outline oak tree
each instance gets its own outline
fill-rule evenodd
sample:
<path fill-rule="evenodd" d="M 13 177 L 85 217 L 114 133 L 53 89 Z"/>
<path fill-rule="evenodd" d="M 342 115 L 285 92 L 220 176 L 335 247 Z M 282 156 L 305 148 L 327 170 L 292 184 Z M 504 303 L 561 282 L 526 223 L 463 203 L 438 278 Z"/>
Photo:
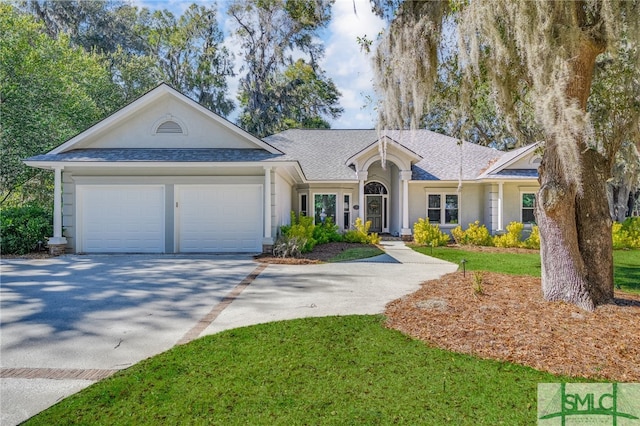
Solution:
<path fill-rule="evenodd" d="M 637 80 L 640 67 L 640 5 L 638 1 L 604 1 L 592 0 L 557 2 L 499 0 L 426 2 L 418 1 L 374 0 L 375 10 L 389 18 L 391 22 L 378 47 L 375 62 L 377 73 L 377 87 L 382 95 L 381 123 L 392 128 L 409 122 L 415 127 L 425 111 L 429 110 L 439 76 L 443 45 L 449 44 L 459 55 L 458 65 L 463 72 L 461 92 L 468 95 L 480 75 L 487 80 L 498 112 L 506 119 L 512 133 L 519 139 L 517 102 L 526 94 L 532 105 L 536 122 L 543 134 L 543 157 L 539 172 L 540 189 L 537 195 L 536 218 L 541 233 L 542 290 L 546 300 L 562 300 L 590 310 L 613 299 L 613 273 L 611 221 L 607 199 L 607 182 L 612 174 L 612 167 L 621 145 L 598 139 L 587 107 L 594 78 L 594 68 L 600 55 L 609 54 L 612 61 L 620 60 L 617 52 L 626 45 L 631 46 L 628 59 Z M 457 107 L 463 116 L 468 105 L 463 95 Z M 637 119 L 638 111 L 631 111 L 632 122 Z"/>

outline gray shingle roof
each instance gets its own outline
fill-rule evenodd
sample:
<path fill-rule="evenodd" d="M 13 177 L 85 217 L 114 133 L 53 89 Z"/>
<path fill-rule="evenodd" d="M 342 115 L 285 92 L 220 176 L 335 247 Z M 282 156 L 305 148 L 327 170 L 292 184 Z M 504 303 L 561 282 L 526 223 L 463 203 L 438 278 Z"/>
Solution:
<path fill-rule="evenodd" d="M 348 158 L 368 147 L 379 139 L 380 135 L 376 130 L 288 130 L 264 139 L 278 149 L 286 153 L 286 157 L 290 157 L 298 160 L 308 180 L 349 180 L 356 179 L 355 171 L 345 163 Z M 475 179 L 492 161 L 496 161 L 503 153 L 497 150 L 465 142 L 459 145 L 456 139 L 426 130 L 406 131 L 389 131 L 384 134 L 424 158 L 413 166 L 413 180 L 458 180 L 462 169 L 462 179 L 467 180 Z"/>
<path fill-rule="evenodd" d="M 484 171 L 480 177 L 484 178 L 499 174 L 502 169 L 510 162 L 520 156 L 525 155 L 530 152 L 536 149 L 537 144 L 532 144 L 510 151 L 503 153 L 503 155 L 485 171 Z M 536 175 L 537 178 L 537 172 Z"/>
<path fill-rule="evenodd" d="M 265 141 L 285 154 L 273 154 L 263 149 L 184 149 L 180 148 L 162 149 L 131 149 L 121 148 L 99 149 L 77 149 L 55 154 L 45 154 L 32 157 L 26 161 L 39 162 L 194 162 L 298 162 L 308 181 L 353 181 L 357 179 L 354 168 L 347 164 L 348 159 L 376 143 L 381 138 L 377 130 L 308 130 L 292 129 L 267 137 Z M 461 176 L 463 180 L 472 180 L 480 178 L 509 178 L 520 179 L 537 177 L 536 170 L 500 170 L 500 166 L 506 164 L 518 155 L 526 151 L 529 147 L 505 153 L 489 148 L 466 142 L 459 144 L 457 139 L 426 130 L 411 131 L 389 131 L 384 134 L 423 158 L 412 166 L 412 180 L 434 180 L 457 181 Z"/>
<path fill-rule="evenodd" d="M 346 164 L 346 160 L 356 153 L 375 142 L 378 138 L 377 132 L 373 130 L 308 130 L 292 129 L 265 138 L 266 142 L 285 153 L 285 158 L 298 160 L 307 180 L 320 180 L 324 181 L 341 180 L 356 180 L 356 172 Z"/>
<path fill-rule="evenodd" d="M 261 149 L 171 149 L 139 149 L 113 148 L 111 149 L 78 149 L 56 154 L 47 154 L 31 157 L 26 161 L 49 161 L 72 162 L 244 162 L 280 160 L 283 154 L 273 154 Z"/>

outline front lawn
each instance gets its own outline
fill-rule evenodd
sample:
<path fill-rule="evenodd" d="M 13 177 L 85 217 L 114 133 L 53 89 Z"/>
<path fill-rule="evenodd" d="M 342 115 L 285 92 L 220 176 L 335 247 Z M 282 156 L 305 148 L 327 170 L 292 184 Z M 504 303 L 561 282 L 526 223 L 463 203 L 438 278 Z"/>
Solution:
<path fill-rule="evenodd" d="M 536 424 L 536 391 L 538 383 L 569 380 L 522 366 L 458 354 L 432 347 L 383 326 L 381 316 L 345 316 L 340 317 L 312 318 L 265 324 L 233 330 L 202 338 L 144 361 L 66 399 L 27 422 L 31 425 L 72 424 L 130 424 L 163 425 L 167 424 L 272 425 L 420 424 L 495 425 Z"/>
<path fill-rule="evenodd" d="M 518 275 L 526 275 L 540 277 L 541 273 L 540 255 L 536 252 L 515 252 L 484 250 L 466 250 L 462 248 L 438 247 L 434 248 L 421 246 L 412 246 L 413 249 L 421 253 L 461 265 L 462 258 L 466 260 L 465 266 L 466 270 L 479 270 Z M 625 291 L 635 293 L 640 293 L 640 250 L 614 250 L 614 279 L 616 286 Z"/>

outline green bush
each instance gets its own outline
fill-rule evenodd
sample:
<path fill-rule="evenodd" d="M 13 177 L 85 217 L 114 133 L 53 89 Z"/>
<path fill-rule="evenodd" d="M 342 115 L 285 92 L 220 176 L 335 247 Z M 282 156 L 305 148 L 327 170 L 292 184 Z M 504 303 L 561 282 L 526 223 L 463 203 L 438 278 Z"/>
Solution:
<path fill-rule="evenodd" d="M 614 249 L 635 249 L 640 248 L 640 217 L 631 217 L 633 218 L 628 218 L 622 223 L 614 222 L 612 226 L 612 231 L 613 245 Z"/>
<path fill-rule="evenodd" d="M 0 253 L 5 254 L 25 254 L 34 250 L 37 246 L 39 241 L 46 241 L 53 233 L 53 218 L 51 212 L 38 206 L 24 206 L 22 207 L 13 207 L 3 209 L 0 213 Z"/>
<path fill-rule="evenodd" d="M 439 226 L 431 224 L 423 218 L 419 218 L 418 222 L 414 223 L 413 230 L 413 235 L 414 241 L 418 244 L 438 246 L 443 246 L 447 245 L 450 239 L 449 235 L 440 231 Z"/>
<path fill-rule="evenodd" d="M 470 223 L 468 229 L 463 231 L 461 226 L 458 226 L 452 230 L 452 234 L 457 244 L 462 245 L 489 246 L 493 246 L 493 240 L 488 230 L 485 225 L 480 226 L 479 220 L 472 223 Z"/>
<path fill-rule="evenodd" d="M 338 232 L 338 226 L 334 224 L 332 219 L 329 217 L 327 217 L 324 223 L 315 226 L 313 233 L 313 238 L 316 240 L 317 244 L 325 244 L 331 242 L 339 242 L 343 240 L 343 236 Z"/>
<path fill-rule="evenodd" d="M 511 222 L 507 227 L 507 233 L 502 235 L 498 235 L 493 238 L 493 244 L 497 247 L 511 248 L 515 248 L 524 247 L 524 243 L 522 240 L 522 233 L 524 228 L 524 224 L 520 222 Z"/>
<path fill-rule="evenodd" d="M 535 225 L 534 225 L 529 236 L 524 242 L 524 246 L 525 248 L 534 249 L 540 249 L 540 240 L 539 227 Z"/>
<path fill-rule="evenodd" d="M 301 248 L 301 253 L 311 252 L 317 243 L 313 236 L 314 235 L 315 225 L 312 217 L 302 216 L 304 215 L 296 216 L 294 212 L 291 212 L 291 225 L 281 227 L 282 236 L 289 238 L 289 239 L 294 238 L 299 242 L 304 242 L 304 244 Z"/>
<path fill-rule="evenodd" d="M 355 222 L 354 229 L 347 231 L 344 236 L 344 241 L 352 243 L 371 244 L 378 244 L 380 241 L 380 236 L 376 233 L 370 233 L 369 230 L 371 225 L 371 221 L 367 221 L 367 222 L 363 224 L 361 218 L 358 217 Z"/>

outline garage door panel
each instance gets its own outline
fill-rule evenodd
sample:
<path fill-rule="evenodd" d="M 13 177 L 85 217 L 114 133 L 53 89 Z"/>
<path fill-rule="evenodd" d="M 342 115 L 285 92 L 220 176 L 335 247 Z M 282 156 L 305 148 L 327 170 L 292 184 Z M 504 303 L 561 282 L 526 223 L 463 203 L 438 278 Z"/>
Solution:
<path fill-rule="evenodd" d="M 157 185 L 116 185 L 112 186 L 90 186 L 79 188 L 80 229 L 82 245 L 80 250 L 86 252 L 111 252 L 154 253 L 164 252 L 164 187 Z"/>
<path fill-rule="evenodd" d="M 178 218 L 179 252 L 253 252 L 260 251 L 262 242 L 262 187 L 258 185 L 200 185 L 196 186 L 182 186 L 178 188 L 179 209 Z"/>

